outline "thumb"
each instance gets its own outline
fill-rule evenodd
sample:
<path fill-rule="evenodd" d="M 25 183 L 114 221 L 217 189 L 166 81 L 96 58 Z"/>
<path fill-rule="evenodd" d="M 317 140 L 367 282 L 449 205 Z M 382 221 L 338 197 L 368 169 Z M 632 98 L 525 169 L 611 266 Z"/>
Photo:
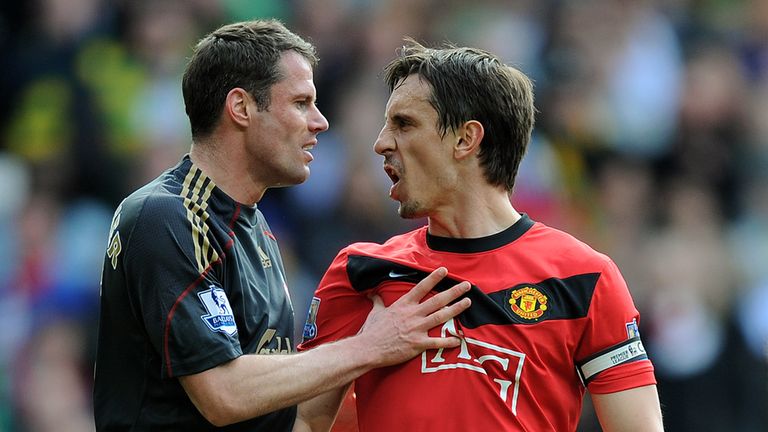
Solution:
<path fill-rule="evenodd" d="M 373 304 L 372 312 L 380 310 L 385 308 L 383 301 L 379 295 L 373 294 L 369 296 L 369 298 Z"/>
<path fill-rule="evenodd" d="M 370 322 L 375 321 L 380 312 L 384 311 L 386 309 L 384 305 L 383 301 L 380 296 L 373 294 L 368 296 L 372 303 L 372 308 L 367 317 L 365 321 L 358 332 L 358 334 L 362 333 L 368 327 Z"/>

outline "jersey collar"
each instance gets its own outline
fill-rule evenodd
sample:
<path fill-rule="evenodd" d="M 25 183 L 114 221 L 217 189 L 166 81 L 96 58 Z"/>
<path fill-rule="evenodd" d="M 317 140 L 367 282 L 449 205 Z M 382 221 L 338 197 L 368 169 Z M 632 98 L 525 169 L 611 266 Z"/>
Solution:
<path fill-rule="evenodd" d="M 256 205 L 246 205 L 238 202 L 232 198 L 222 190 L 196 165 L 191 160 L 187 153 L 179 163 L 176 170 L 177 179 L 182 182 L 189 171 L 194 169 L 199 171 L 195 181 L 204 184 L 210 183 L 213 187 L 208 198 L 210 205 L 217 209 L 220 214 L 233 214 L 235 219 L 242 218 L 254 225 L 258 220 L 258 209 Z"/>
<path fill-rule="evenodd" d="M 485 237 L 475 238 L 453 238 L 436 236 L 431 234 L 427 231 L 426 235 L 426 239 L 428 247 L 433 250 L 446 252 L 467 253 L 474 253 L 487 251 L 495 249 L 510 243 L 520 237 L 532 227 L 535 222 L 523 213 L 520 219 L 508 228 L 500 232 Z"/>

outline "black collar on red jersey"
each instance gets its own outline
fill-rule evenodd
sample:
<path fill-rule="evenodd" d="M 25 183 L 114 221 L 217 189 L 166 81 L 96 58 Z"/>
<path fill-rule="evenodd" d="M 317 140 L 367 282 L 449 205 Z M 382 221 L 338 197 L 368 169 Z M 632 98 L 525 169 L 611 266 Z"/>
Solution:
<path fill-rule="evenodd" d="M 515 240 L 520 237 L 532 227 L 534 223 L 527 214 L 521 214 L 521 218 L 510 227 L 498 233 L 489 236 L 477 238 L 452 238 L 436 236 L 427 232 L 426 239 L 428 247 L 433 250 L 440 251 L 462 253 L 474 253 L 487 251 L 495 249 L 505 245 Z"/>

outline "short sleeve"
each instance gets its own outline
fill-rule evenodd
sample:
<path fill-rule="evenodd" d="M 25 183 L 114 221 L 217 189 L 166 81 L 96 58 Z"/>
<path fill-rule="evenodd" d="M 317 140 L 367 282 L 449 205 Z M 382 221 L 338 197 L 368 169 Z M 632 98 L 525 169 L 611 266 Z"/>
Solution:
<path fill-rule="evenodd" d="M 576 354 L 577 369 L 591 393 L 610 393 L 656 383 L 653 366 L 645 352 L 639 332 L 639 314 L 635 307 L 625 281 L 613 261 L 606 259 L 599 278 L 588 314 L 586 327 Z"/>
<path fill-rule="evenodd" d="M 143 321 L 150 343 L 161 359 L 161 376 L 172 377 L 200 372 L 241 355 L 242 351 L 237 336 L 237 328 L 226 291 L 218 276 L 223 250 L 203 221 L 189 214 L 179 201 L 157 202 L 149 201 L 136 219 L 124 252 L 123 264 L 132 306 L 138 319 Z"/>
<path fill-rule="evenodd" d="M 303 341 L 297 348 L 301 351 L 326 343 L 332 342 L 355 334 L 359 331 L 372 308 L 372 302 L 367 296 L 368 292 L 358 292 L 352 287 L 347 272 L 348 253 L 345 248 L 336 257 L 322 279 L 313 297 L 304 327 Z"/>

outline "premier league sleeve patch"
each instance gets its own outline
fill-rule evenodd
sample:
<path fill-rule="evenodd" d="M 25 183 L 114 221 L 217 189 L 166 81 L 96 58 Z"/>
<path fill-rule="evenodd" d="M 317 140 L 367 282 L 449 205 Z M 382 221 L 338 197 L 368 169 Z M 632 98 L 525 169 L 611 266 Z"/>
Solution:
<path fill-rule="evenodd" d="M 237 328 L 230 304 L 224 290 L 214 285 L 210 285 L 208 290 L 202 291 L 198 295 L 208 313 L 200 316 L 201 318 L 212 331 L 225 333 L 231 336 L 237 333 Z"/>
<path fill-rule="evenodd" d="M 638 324 L 636 318 L 633 318 L 632 322 L 626 323 L 625 324 L 628 338 L 631 339 L 640 336 Z"/>
<path fill-rule="evenodd" d="M 305 324 L 303 330 L 303 339 L 305 342 L 310 340 L 316 337 L 317 333 L 317 328 L 316 321 L 321 299 L 317 297 L 313 297 L 310 306 Z"/>

